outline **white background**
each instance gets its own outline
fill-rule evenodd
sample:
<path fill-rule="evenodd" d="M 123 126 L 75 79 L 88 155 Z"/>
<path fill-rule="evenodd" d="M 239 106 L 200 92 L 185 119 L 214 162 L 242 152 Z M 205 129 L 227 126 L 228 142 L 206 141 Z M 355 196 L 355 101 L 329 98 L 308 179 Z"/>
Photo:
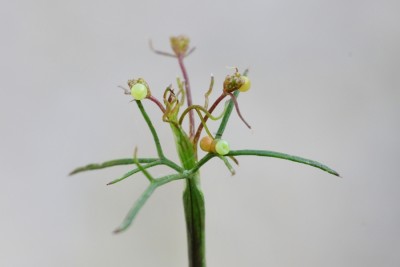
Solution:
<path fill-rule="evenodd" d="M 148 183 L 141 174 L 113 186 L 104 185 L 130 168 L 120 167 L 68 177 L 68 172 L 77 166 L 122 157 L 131 157 L 134 147 L 138 145 L 140 156 L 156 156 L 150 133 L 133 102 L 117 88 L 131 78 L 145 77 L 154 95 L 160 98 L 163 90 L 180 74 L 177 63 L 172 59 L 155 55 L 148 48 L 149 37 L 159 49 L 168 50 L 170 35 L 187 34 L 198 49 L 186 61 L 191 80 L 195 102 L 201 103 L 212 72 L 216 78 L 215 98 L 219 93 L 224 77 L 233 71 L 226 66 L 249 67 L 252 89 L 239 98 L 242 112 L 254 129 L 248 130 L 234 114 L 225 134 L 233 149 L 256 148 L 280 151 L 321 161 L 340 172 L 342 179 L 305 165 L 269 158 L 241 157 L 236 176 L 231 177 L 223 164 L 217 160 L 206 165 L 202 172 L 207 212 L 207 266 L 314 266 L 335 267 L 400 266 L 399 158 L 400 114 L 400 21 L 398 1 L 113 1 L 13 1 L 1 0 L 0 12 L 0 266 L 98 266 L 187 266 L 185 227 L 181 199 L 183 181 L 172 183 L 156 191 L 127 232 L 115 236 L 112 232 Z M 167 154 L 173 159 L 177 158 L 168 125 L 161 122 L 161 113 L 147 101 L 145 105 L 157 127 Z M 151 172 L 158 177 L 166 172 L 166 168 Z"/>

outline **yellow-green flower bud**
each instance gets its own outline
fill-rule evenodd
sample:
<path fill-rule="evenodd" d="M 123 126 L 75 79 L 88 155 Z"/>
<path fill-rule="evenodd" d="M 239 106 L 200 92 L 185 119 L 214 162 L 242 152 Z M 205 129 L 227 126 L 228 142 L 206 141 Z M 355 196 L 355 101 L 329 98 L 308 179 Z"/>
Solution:
<path fill-rule="evenodd" d="M 244 76 L 240 75 L 241 74 L 237 72 L 231 75 L 227 75 L 227 76 L 224 81 L 223 86 L 223 90 L 226 92 L 233 92 L 237 90 L 239 90 L 243 92 L 247 91 L 250 87 L 250 82 L 248 78 Z"/>
<path fill-rule="evenodd" d="M 177 56 L 184 55 L 185 55 L 189 47 L 190 39 L 187 37 L 183 35 L 179 35 L 181 36 L 172 37 L 171 36 L 170 41 L 172 49 Z"/>

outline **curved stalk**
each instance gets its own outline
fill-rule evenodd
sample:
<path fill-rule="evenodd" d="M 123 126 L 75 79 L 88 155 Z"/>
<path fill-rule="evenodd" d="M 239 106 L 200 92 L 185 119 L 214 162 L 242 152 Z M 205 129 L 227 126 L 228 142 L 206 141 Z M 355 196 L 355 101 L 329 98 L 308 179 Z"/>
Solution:
<path fill-rule="evenodd" d="M 184 79 L 186 91 L 186 95 L 187 103 L 188 107 L 193 105 L 192 100 L 191 89 L 188 75 L 183 60 L 185 56 L 186 55 L 178 55 L 178 62 L 182 72 Z M 189 135 L 191 138 L 194 134 L 195 129 L 194 128 L 195 121 L 194 120 L 194 114 L 192 109 L 189 113 Z"/>

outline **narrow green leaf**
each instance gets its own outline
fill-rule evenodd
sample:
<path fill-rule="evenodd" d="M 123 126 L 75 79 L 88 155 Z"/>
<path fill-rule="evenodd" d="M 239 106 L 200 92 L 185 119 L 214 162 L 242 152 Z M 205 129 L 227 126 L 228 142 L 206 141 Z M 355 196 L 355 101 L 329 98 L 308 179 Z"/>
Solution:
<path fill-rule="evenodd" d="M 111 185 L 121 181 L 131 176 L 136 173 L 140 172 L 145 169 L 160 165 L 163 164 L 159 161 L 155 161 L 143 166 L 141 166 L 126 173 L 123 176 L 108 183 L 107 184 L 107 185 Z"/>
<path fill-rule="evenodd" d="M 316 161 L 300 157 L 273 151 L 261 150 L 238 150 L 234 151 L 230 151 L 227 155 L 228 156 L 256 156 L 271 157 L 283 159 L 292 161 L 312 166 L 318 168 L 331 174 L 337 176 L 341 177 L 340 176 L 337 172 L 323 164 Z"/>
<path fill-rule="evenodd" d="M 114 231 L 114 233 L 118 233 L 123 231 L 127 229 L 132 223 L 138 213 L 155 190 L 158 187 L 173 181 L 182 179 L 186 178 L 188 179 L 192 177 L 187 173 L 182 173 L 178 174 L 168 175 L 157 179 L 153 179 L 150 184 L 135 203 L 134 204 L 119 227 Z"/>
<path fill-rule="evenodd" d="M 230 172 L 232 176 L 235 175 L 236 172 L 235 171 L 231 164 L 229 162 L 227 158 L 223 156 L 219 155 L 217 155 L 224 163 Z"/>
<path fill-rule="evenodd" d="M 114 166 L 125 165 L 133 164 L 135 163 L 133 159 L 131 158 L 128 158 L 124 159 L 119 159 L 108 161 L 101 163 L 97 163 L 89 164 L 85 166 L 79 167 L 70 172 L 69 175 L 74 175 L 74 174 L 86 171 L 106 168 Z M 155 158 L 140 158 L 139 157 L 138 162 L 143 163 L 149 163 L 159 160 Z"/>
<path fill-rule="evenodd" d="M 157 187 L 158 185 L 154 183 L 151 183 L 146 189 L 135 203 L 126 216 L 124 220 L 120 226 L 114 231 L 114 233 L 118 233 L 123 231 L 127 229 L 131 224 L 140 210 L 149 198 L 153 193 Z"/>

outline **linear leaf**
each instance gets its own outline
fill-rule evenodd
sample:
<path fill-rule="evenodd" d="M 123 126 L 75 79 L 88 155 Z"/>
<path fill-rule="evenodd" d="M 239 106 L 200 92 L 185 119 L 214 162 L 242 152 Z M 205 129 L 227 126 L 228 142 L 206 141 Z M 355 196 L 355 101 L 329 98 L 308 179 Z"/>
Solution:
<path fill-rule="evenodd" d="M 287 154 L 273 151 L 261 150 L 238 150 L 234 151 L 230 151 L 227 155 L 228 156 L 256 156 L 271 157 L 283 159 L 292 161 L 312 166 L 318 168 L 331 174 L 337 176 L 341 177 L 340 176 L 337 172 L 323 164 L 316 161 L 300 157 Z"/>
<path fill-rule="evenodd" d="M 133 159 L 134 158 L 127 158 L 123 159 L 119 159 L 108 161 L 101 163 L 94 163 L 79 167 L 70 172 L 69 175 L 74 175 L 74 174 L 86 171 L 106 168 L 114 166 L 125 165 L 133 164 L 135 163 Z M 140 158 L 137 160 L 141 163 L 149 163 L 159 160 L 155 158 Z"/>

